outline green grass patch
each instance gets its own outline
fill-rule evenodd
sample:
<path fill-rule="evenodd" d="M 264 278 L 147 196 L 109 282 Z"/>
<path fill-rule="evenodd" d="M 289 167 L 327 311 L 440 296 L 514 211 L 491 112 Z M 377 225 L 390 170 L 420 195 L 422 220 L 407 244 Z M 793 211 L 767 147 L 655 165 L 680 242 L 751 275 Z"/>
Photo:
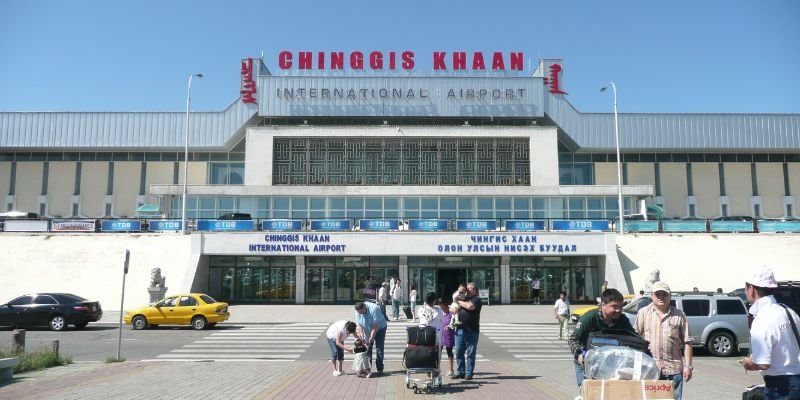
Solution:
<path fill-rule="evenodd" d="M 114 356 L 110 356 L 106 358 L 105 362 L 107 363 L 111 363 L 124 362 L 126 359 L 123 357 L 118 358 Z"/>
<path fill-rule="evenodd" d="M 7 350 L 0 350 L 0 358 L 20 357 L 19 364 L 15 367 L 14 372 L 17 373 L 44 369 L 50 367 L 67 365 L 72 363 L 71 357 L 62 357 L 57 355 L 51 350 L 41 349 L 33 352 L 17 353 Z"/>

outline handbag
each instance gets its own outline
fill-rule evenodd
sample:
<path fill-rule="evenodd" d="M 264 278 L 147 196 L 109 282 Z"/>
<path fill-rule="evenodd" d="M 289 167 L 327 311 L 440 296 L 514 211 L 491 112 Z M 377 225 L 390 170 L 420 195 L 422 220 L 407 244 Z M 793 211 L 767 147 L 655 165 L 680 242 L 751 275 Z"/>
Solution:
<path fill-rule="evenodd" d="M 765 385 L 761 384 L 762 385 L 753 385 L 748 387 L 742 394 L 742 400 L 765 400 Z"/>

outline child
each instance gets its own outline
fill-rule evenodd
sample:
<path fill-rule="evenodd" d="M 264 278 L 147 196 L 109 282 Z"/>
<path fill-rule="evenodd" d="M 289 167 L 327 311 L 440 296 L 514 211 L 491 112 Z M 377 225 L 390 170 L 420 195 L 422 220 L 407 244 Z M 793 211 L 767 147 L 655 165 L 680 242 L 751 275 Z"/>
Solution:
<path fill-rule="evenodd" d="M 453 315 L 448 307 L 449 302 L 442 297 L 439 301 L 440 307 L 444 313 L 442 320 L 442 327 L 440 341 L 441 347 L 446 350 L 449 362 L 449 371 L 446 375 L 449 377 L 454 375 L 454 371 L 453 367 L 454 361 L 453 348 L 455 340 L 455 331 L 450 325 Z"/>
<path fill-rule="evenodd" d="M 453 295 L 453 303 L 449 305 L 449 310 L 452 315 L 449 325 L 451 329 L 455 330 L 461 325 L 459 316 L 460 306 L 457 300 L 466 301 L 466 287 L 464 284 L 460 284 L 458 289 Z"/>
<path fill-rule="evenodd" d="M 360 338 L 356 338 L 354 342 L 354 349 L 353 347 L 354 356 L 352 370 L 357 373 L 357 376 L 363 378 L 370 376 L 370 359 L 367 354 L 367 348 L 364 342 Z"/>
<path fill-rule="evenodd" d="M 460 307 L 456 301 L 450 305 L 448 310 L 452 316 L 448 325 L 450 329 L 454 330 L 461 326 L 459 314 Z"/>

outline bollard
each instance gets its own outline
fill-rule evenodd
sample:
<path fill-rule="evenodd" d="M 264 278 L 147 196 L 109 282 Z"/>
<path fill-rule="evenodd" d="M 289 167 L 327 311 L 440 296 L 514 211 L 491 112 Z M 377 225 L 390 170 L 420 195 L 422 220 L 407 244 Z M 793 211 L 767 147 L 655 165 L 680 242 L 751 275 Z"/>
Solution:
<path fill-rule="evenodd" d="M 59 340 L 56 340 L 52 341 L 52 351 L 55 355 L 56 359 L 60 358 L 59 357 Z"/>
<path fill-rule="evenodd" d="M 18 354 L 23 354 L 25 351 L 25 329 L 15 329 L 12 333 L 12 349 L 13 353 Z"/>

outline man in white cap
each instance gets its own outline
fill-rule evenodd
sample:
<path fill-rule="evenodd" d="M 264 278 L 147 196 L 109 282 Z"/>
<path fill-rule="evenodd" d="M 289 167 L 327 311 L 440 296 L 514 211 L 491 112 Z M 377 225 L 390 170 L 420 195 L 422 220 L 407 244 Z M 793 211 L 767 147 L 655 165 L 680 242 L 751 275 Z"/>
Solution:
<path fill-rule="evenodd" d="M 760 371 L 765 383 L 765 399 L 800 399 L 800 338 L 797 337 L 796 326 L 800 324 L 800 319 L 794 311 L 777 303 L 773 293 L 777 285 L 772 269 L 766 266 L 755 268 L 746 280 L 745 291 L 748 301 L 752 304 L 749 311 L 754 317 L 751 327 L 751 355 L 741 360 L 745 370 Z"/>
<path fill-rule="evenodd" d="M 652 303 L 638 312 L 634 329 L 639 335 L 650 343 L 649 348 L 660 370 L 660 379 L 672 381 L 674 390 L 674 398 L 678 400 L 682 399 L 682 387 L 684 381 L 688 382 L 692 377 L 693 370 L 692 361 L 693 354 L 692 345 L 692 338 L 689 331 L 689 325 L 685 314 L 670 303 L 671 299 L 671 290 L 667 283 L 659 281 L 652 285 Z"/>

